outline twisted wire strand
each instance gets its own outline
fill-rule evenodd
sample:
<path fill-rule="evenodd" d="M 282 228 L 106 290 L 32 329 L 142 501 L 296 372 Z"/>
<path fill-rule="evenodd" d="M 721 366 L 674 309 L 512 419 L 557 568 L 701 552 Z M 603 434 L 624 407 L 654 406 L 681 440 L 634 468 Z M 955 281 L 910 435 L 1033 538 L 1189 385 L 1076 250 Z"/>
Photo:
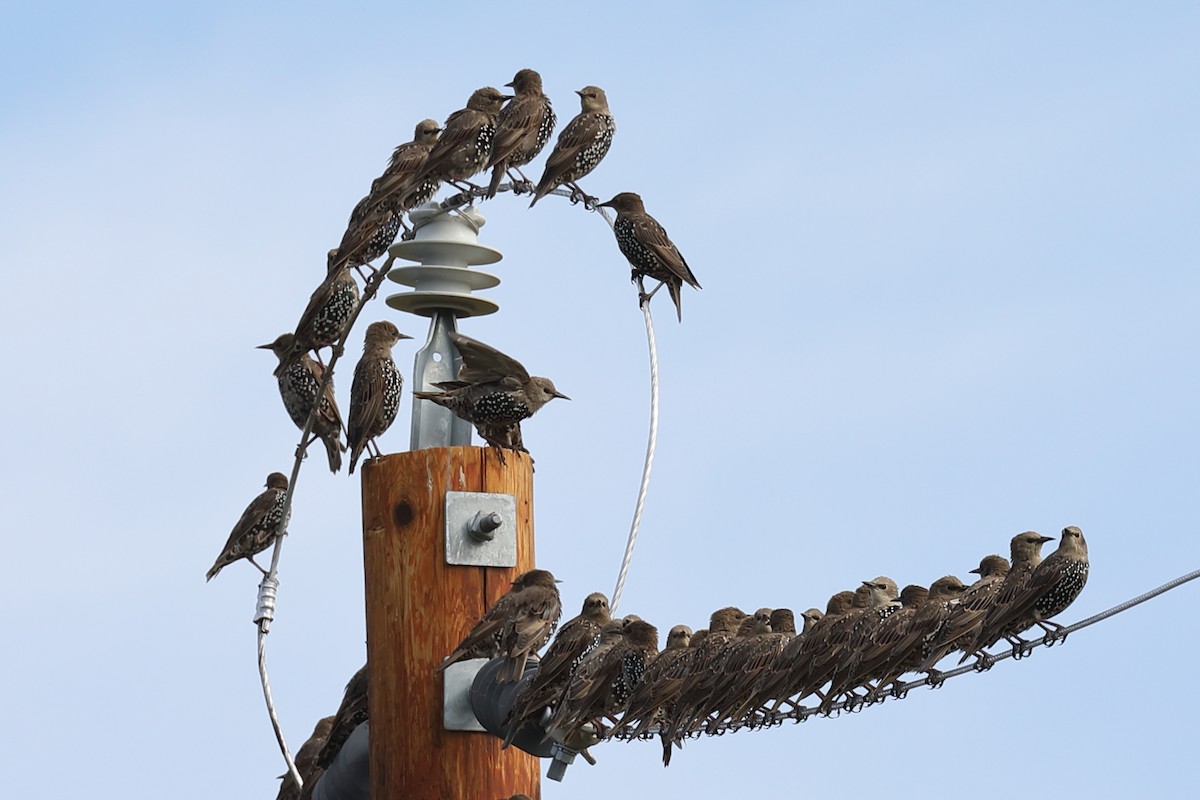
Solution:
<path fill-rule="evenodd" d="M 1067 635 L 1099 623 L 1200 577 L 1200 570 L 1195 570 L 1116 606 L 1028 642 L 1019 648 L 1006 650 L 988 658 L 986 665 L 979 662 L 964 665 L 942 672 L 935 677 L 927 676 L 901 684 L 874 699 L 860 697 L 842 700 L 832 704 L 827 712 L 818 707 L 800 706 L 784 713 L 770 714 L 758 719 L 723 722 L 713 728 L 712 735 L 723 735 L 745 729 L 750 730 L 781 725 L 787 721 L 800 723 L 815 715 L 830 715 L 834 712 L 857 712 L 868 706 L 885 702 L 905 699 L 911 689 L 923 686 L 940 687 L 946 680 L 967 674 L 986 672 L 997 662 L 1012 658 L 1022 658 L 1038 647 L 1050 647 L 1063 641 Z M 614 738 L 626 740 L 651 738 L 659 733 L 658 727 L 654 726 L 637 735 L 622 733 Z"/>

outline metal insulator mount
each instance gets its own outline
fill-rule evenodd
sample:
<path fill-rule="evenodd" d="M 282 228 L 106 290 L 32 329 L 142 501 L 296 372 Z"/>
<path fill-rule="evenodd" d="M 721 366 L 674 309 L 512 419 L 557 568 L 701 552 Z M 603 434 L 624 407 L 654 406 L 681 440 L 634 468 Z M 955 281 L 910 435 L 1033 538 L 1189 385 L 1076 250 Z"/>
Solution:
<path fill-rule="evenodd" d="M 255 614 L 253 622 L 266 632 L 274 617 L 279 580 L 265 575 L 260 583 Z"/>

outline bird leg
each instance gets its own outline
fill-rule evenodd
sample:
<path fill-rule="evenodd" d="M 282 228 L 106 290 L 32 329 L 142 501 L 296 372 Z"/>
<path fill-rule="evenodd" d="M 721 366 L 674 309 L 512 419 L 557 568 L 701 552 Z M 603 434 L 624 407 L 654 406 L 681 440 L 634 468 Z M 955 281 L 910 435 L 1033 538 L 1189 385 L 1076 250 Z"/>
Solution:
<path fill-rule="evenodd" d="M 572 193 L 569 199 L 572 204 L 577 204 L 582 201 L 587 211 L 595 211 L 599 202 L 599 198 L 587 194 L 578 184 L 573 181 L 566 182 L 572 189 Z"/>
<path fill-rule="evenodd" d="M 1043 638 L 1043 643 L 1046 647 L 1050 647 L 1056 644 L 1065 642 L 1067 634 L 1063 633 L 1065 626 L 1048 620 L 1039 620 L 1035 623 L 1046 632 Z"/>
<path fill-rule="evenodd" d="M 1026 657 L 1032 652 L 1032 648 L 1027 641 L 1015 634 L 1011 634 L 1004 637 L 1012 646 L 1012 657 L 1016 660 Z"/>
<path fill-rule="evenodd" d="M 975 672 L 985 672 L 991 669 L 995 663 L 995 657 L 981 649 L 978 653 L 978 659 L 974 667 Z"/>
<path fill-rule="evenodd" d="M 255 561 L 252 555 L 247 555 L 247 559 L 258 569 L 263 573 L 264 577 L 269 576 L 269 570 L 265 569 Z"/>
<path fill-rule="evenodd" d="M 931 667 L 927 672 L 928 685 L 933 689 L 937 689 L 942 687 L 946 679 L 944 675 L 941 671 Z"/>
<path fill-rule="evenodd" d="M 534 184 L 524 175 L 520 168 L 516 166 L 505 169 L 510 179 L 512 192 L 516 195 L 533 192 L 535 188 Z M 519 178 L 513 177 L 513 171 L 516 172 Z"/>

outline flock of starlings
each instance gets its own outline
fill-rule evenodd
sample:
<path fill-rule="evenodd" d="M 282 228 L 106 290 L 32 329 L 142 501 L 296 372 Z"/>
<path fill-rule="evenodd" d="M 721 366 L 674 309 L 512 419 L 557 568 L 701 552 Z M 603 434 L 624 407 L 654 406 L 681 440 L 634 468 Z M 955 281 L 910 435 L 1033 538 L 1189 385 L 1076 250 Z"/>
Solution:
<path fill-rule="evenodd" d="M 1061 628 L 1050 620 L 1077 598 L 1088 576 L 1087 546 L 1079 527 L 1065 527 L 1058 549 L 1043 561 L 1041 548 L 1051 538 L 1027 531 L 1011 539 L 1010 560 L 995 554 L 982 559 L 969 586 L 952 576 L 902 588 L 883 575 L 830 598 L 824 610 L 759 609 L 750 615 L 733 606 L 714 611 L 705 630 L 675 625 L 660 652 L 656 627 L 634 615 L 613 619 L 604 594 L 588 594 L 581 611 L 555 634 L 562 608 L 557 582 L 547 570 L 528 570 L 480 619 L 440 667 L 468 658 L 504 658 L 497 681 L 519 681 L 531 660 L 538 667 L 520 689 L 509 723 L 509 739 L 530 725 L 582 750 L 605 738 L 661 737 L 664 765 L 687 736 L 734 726 L 766 724 L 814 696 L 827 713 L 839 700 L 874 701 L 911 672 L 926 672 L 936 683 L 938 662 L 954 651 L 989 666 L 988 648 L 1004 639 L 1019 656 L 1029 644 L 1019 634 L 1038 625 L 1053 639 Z M 570 187 L 572 202 L 614 209 L 616 243 L 629 263 L 643 303 L 665 284 L 680 318 L 682 285 L 700 286 L 681 254 L 635 193 L 623 192 L 600 204 L 578 185 L 607 154 L 616 127 L 603 90 L 591 85 L 578 91 L 582 109 L 562 130 L 536 185 L 520 171 L 544 149 L 557 121 L 538 72 L 522 68 L 510 83 L 513 96 L 484 86 L 440 126 L 433 119 L 417 123 L 413 141 L 397 146 L 386 169 L 354 209 L 341 242 L 327 257 L 327 277 L 314 292 L 295 330 L 263 346 L 278 357 L 275 375 L 285 407 L 298 428 L 305 428 L 325 372 L 319 350 L 340 345 L 361 299 L 356 278 L 394 242 L 409 210 L 430 201 L 444 182 L 471 197 L 495 197 L 506 175 L 514 192 L 532 192 L 531 206 L 560 186 Z M 435 384 L 440 392 L 415 391 L 413 397 L 438 403 L 472 424 L 503 461 L 503 450 L 526 452 L 519 424 L 560 393 L 549 379 L 531 376 L 518 361 L 475 339 L 454 333 L 462 364 L 457 380 Z M 331 472 L 340 471 L 343 451 L 350 450 L 349 473 L 396 418 L 403 378 L 392 358 L 392 347 L 405 336 L 389 321 L 369 324 L 352 383 L 349 419 L 343 424 L 330 380 L 325 387 L 310 434 L 324 444 Z M 367 719 L 368 672 L 365 666 L 349 682 L 339 712 L 320 721 L 295 759 L 306 790 L 285 777 L 279 798 L 306 796 L 356 726 Z M 288 478 L 271 472 L 264 491 L 246 508 L 207 577 L 242 557 L 253 561 L 279 533 Z M 492 170 L 486 188 L 468 182 L 470 177 Z M 660 282 L 648 294 L 643 279 Z"/>

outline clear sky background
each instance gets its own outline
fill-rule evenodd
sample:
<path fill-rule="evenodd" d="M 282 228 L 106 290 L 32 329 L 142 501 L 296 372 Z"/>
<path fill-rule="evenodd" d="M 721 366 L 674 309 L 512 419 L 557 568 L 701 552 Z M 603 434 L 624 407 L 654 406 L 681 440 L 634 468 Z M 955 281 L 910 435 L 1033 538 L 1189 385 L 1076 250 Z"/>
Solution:
<path fill-rule="evenodd" d="M 0 326 L 13 353 L 2 405 L 8 456 L 1 488 L 8 570 L 1 586 L 5 797 L 272 798 L 282 765 L 261 699 L 251 621 L 258 573 L 238 563 L 206 586 L 202 576 L 268 471 L 289 469 L 297 433 L 277 398 L 270 354 L 252 349 L 294 325 L 353 206 L 420 118 L 446 118 L 479 86 L 505 84 L 520 67 L 539 69 L 563 122 L 579 110 L 574 88 L 603 86 L 619 123 L 612 152 L 584 185 L 597 196 L 637 190 L 685 254 L 705 289 L 685 290 L 682 326 L 662 296 L 655 301 L 662 371 L 662 425 L 651 497 L 622 607 L 659 625 L 702 625 L 717 606 L 822 606 L 831 593 L 882 573 L 904 584 L 967 572 L 1021 530 L 1081 525 L 1091 545 L 1092 580 L 1064 622 L 1097 612 L 1198 567 L 1200 256 L 1200 9 L 1190 3 L 820 4 L 500 4 L 120 3 L 12 3 L 0 32 L 0 232 L 6 263 Z M 612 798 L 630 780 L 645 795 L 925 797 L 931 786 L 974 798 L 1163 795 L 1195 789 L 1194 584 L 1032 656 L 850 717 L 690 743 L 664 771 L 656 744 L 610 744 L 543 791 L 545 798 Z M 569 614 L 591 590 L 612 591 L 640 477 L 647 424 L 648 376 L 644 330 L 626 265 L 603 221 L 554 197 L 534 208 L 504 195 L 484 205 L 483 242 L 503 251 L 498 314 L 461 327 L 517 357 L 575 399 L 550 405 L 524 428 L 536 459 L 537 562 L 560 577 Z M 365 658 L 358 479 L 329 475 L 319 454 L 302 471 L 268 654 L 285 732 L 297 747 Z M 387 318 L 420 339 L 426 323 L 374 303 L 362 321 Z M 381 441 L 386 452 L 407 449 L 408 394 L 399 424 Z M 349 370 L 336 381 L 345 410 Z M 395 352 L 410 369 L 414 343 Z"/>

